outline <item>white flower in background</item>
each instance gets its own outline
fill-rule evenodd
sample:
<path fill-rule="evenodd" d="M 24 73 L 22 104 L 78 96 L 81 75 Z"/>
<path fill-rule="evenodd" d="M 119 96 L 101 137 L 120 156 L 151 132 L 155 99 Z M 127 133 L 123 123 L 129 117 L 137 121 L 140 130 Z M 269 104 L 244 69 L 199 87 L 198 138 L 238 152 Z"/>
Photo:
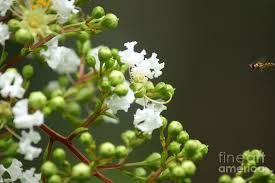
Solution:
<path fill-rule="evenodd" d="M 34 131 L 33 129 L 29 129 L 31 130 L 29 132 L 23 131 L 22 130 L 21 137 L 19 144 L 19 152 L 25 156 L 24 158 L 27 160 L 33 160 L 33 159 L 38 157 L 42 151 L 42 150 L 43 149 L 32 146 L 32 143 L 37 144 L 41 139 L 41 137 L 39 133 Z"/>
<path fill-rule="evenodd" d="M 127 50 L 121 51 L 119 53 L 122 62 L 127 64 L 131 67 L 136 66 L 134 65 L 138 64 L 144 60 L 144 56 L 146 55 L 146 51 L 144 50 L 143 49 L 140 53 L 136 52 L 135 52 L 134 48 L 137 43 L 138 42 L 134 41 L 132 42 L 128 42 L 123 45 L 127 48 Z"/>
<path fill-rule="evenodd" d="M 54 80 L 55 81 L 50 81 L 47 86 L 47 89 L 52 92 L 53 91 L 54 91 L 60 88 L 59 82 Z"/>
<path fill-rule="evenodd" d="M 22 86 L 23 80 L 22 76 L 15 70 L 13 69 L 9 69 L 3 74 L 0 73 L 0 89 L 2 97 L 8 97 L 8 96 L 12 98 L 16 97 L 18 98 L 22 98 L 25 92 L 25 90 Z"/>
<path fill-rule="evenodd" d="M 75 14 L 79 12 L 76 8 L 74 4 L 75 2 L 75 0 L 52 0 L 52 9 L 56 11 L 58 16 L 58 19 L 59 23 L 63 24 L 64 23 L 67 21 L 72 13 Z"/>
<path fill-rule="evenodd" d="M 147 78 L 151 79 L 159 77 L 162 73 L 162 71 L 161 71 L 164 67 L 164 63 L 159 63 L 159 59 L 157 58 L 157 54 L 155 53 L 152 54 L 151 58 L 145 58 L 146 52 L 143 50 L 141 53 L 135 52 L 134 47 L 137 43 L 136 41 L 132 41 L 134 42 L 130 42 L 123 44 L 125 45 L 127 49 L 119 52 L 120 57 L 122 62 L 127 64 L 129 65 L 131 70 L 131 74 L 134 80 L 135 79 L 142 80 Z"/>
<path fill-rule="evenodd" d="M 98 46 L 92 49 L 88 52 L 88 55 L 91 55 L 95 57 L 96 61 L 95 67 L 96 71 L 99 71 L 100 67 L 100 61 L 98 57 L 98 53 L 99 49 L 100 49 L 104 46 Z"/>
<path fill-rule="evenodd" d="M 130 106 L 134 101 L 135 99 L 134 92 L 129 88 L 128 92 L 126 96 L 122 96 L 122 97 L 115 95 L 115 94 L 110 97 L 106 102 L 107 105 L 110 111 L 114 114 L 116 114 L 118 110 L 122 110 L 126 112 L 127 112 L 130 107 Z"/>
<path fill-rule="evenodd" d="M 46 51 L 44 50 L 40 52 L 42 56 L 44 56 L 46 60 L 46 61 L 51 68 L 56 71 L 60 74 L 70 73 L 74 73 L 77 69 L 80 64 L 80 59 L 77 55 L 74 50 L 63 46 L 58 46 L 58 38 L 55 38 L 48 43 L 48 48 Z"/>
<path fill-rule="evenodd" d="M 1 23 L 0 24 L 0 43 L 3 47 L 5 45 L 5 41 L 9 39 L 10 38 L 10 34 L 9 30 L 8 25 Z M 0 7 L 1 9 L 1 4 Z"/>
<path fill-rule="evenodd" d="M 15 0 L 0 0 L 0 14 L 1 16 L 5 16 L 7 11 L 9 10 L 12 5 L 14 1 Z"/>
<path fill-rule="evenodd" d="M 166 106 L 159 104 L 149 103 L 151 104 L 147 104 L 145 108 L 141 110 L 142 109 L 138 109 L 134 117 L 134 126 L 145 133 L 151 134 L 153 131 L 153 130 L 158 128 L 162 126 L 162 120 L 160 114 L 163 110 L 166 110 Z"/>
<path fill-rule="evenodd" d="M 14 121 L 15 127 L 19 129 L 24 128 L 31 128 L 34 126 L 38 126 L 44 123 L 44 116 L 42 112 L 40 111 L 39 110 L 31 114 L 28 113 L 28 101 L 27 99 L 23 99 L 19 101 L 18 101 L 12 109 L 12 111 L 14 115 Z"/>
<path fill-rule="evenodd" d="M 6 182 L 6 183 L 10 182 L 14 182 L 18 180 L 20 180 L 21 183 L 39 183 L 39 181 L 41 178 L 41 174 L 34 174 L 35 170 L 35 168 L 32 168 L 23 172 L 22 163 L 16 159 L 13 159 L 12 164 L 7 169 L 2 165 L 0 163 L 0 182 Z M 9 174 L 10 178 L 3 179 L 2 175 L 5 173 L 6 172 Z"/>

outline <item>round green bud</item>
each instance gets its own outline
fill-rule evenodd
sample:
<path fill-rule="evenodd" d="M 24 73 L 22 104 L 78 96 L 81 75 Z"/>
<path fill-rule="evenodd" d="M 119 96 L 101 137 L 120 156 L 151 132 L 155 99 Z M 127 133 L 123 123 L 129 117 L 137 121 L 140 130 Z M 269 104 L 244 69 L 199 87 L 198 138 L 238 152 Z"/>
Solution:
<path fill-rule="evenodd" d="M 161 154 L 155 152 L 151 154 L 143 161 L 145 162 L 147 166 L 149 166 L 153 168 L 159 168 L 161 164 Z"/>
<path fill-rule="evenodd" d="M 201 142 L 197 140 L 191 140 L 193 139 L 189 140 L 185 143 L 184 147 L 185 155 L 189 156 L 187 157 L 194 155 L 194 153 L 198 153 L 197 152 L 201 147 L 202 146 Z"/>
<path fill-rule="evenodd" d="M 80 41 L 82 42 L 86 41 L 90 39 L 90 34 L 88 32 L 84 31 L 80 31 L 77 36 Z"/>
<path fill-rule="evenodd" d="M 110 80 L 105 79 L 107 80 L 103 80 L 101 83 L 101 88 L 104 90 L 111 90 L 111 85 L 109 81 Z"/>
<path fill-rule="evenodd" d="M 99 148 L 99 152 L 100 156 L 102 156 L 104 158 L 108 158 L 114 156 L 116 152 L 116 148 L 115 147 L 112 143 L 108 142 L 104 142 L 106 143 L 101 144 Z"/>
<path fill-rule="evenodd" d="M 180 152 L 181 148 L 181 144 L 175 141 L 171 142 L 169 146 L 169 150 L 174 154 L 178 154 Z"/>
<path fill-rule="evenodd" d="M 261 167 L 257 167 L 254 172 L 254 177 L 260 178 L 263 177 L 267 177 L 272 176 L 273 172 L 272 174 L 272 170 L 270 170 L 270 169 L 266 167 L 260 166 Z"/>
<path fill-rule="evenodd" d="M 89 67 L 93 67 L 94 68 L 96 64 L 96 58 L 92 55 L 91 54 L 87 54 L 86 59 L 85 57 L 85 62 Z"/>
<path fill-rule="evenodd" d="M 124 73 L 129 70 L 129 66 L 127 64 L 123 64 L 122 66 L 121 64 L 120 70 L 123 74 Z"/>
<path fill-rule="evenodd" d="M 49 106 L 45 106 L 47 107 L 44 107 L 42 111 L 44 112 L 42 113 L 46 116 L 49 116 L 52 112 L 52 110 Z"/>
<path fill-rule="evenodd" d="M 58 170 L 56 166 L 53 162 L 49 161 L 47 161 L 42 165 L 41 170 L 42 174 L 48 177 L 52 175 L 57 174 Z"/>
<path fill-rule="evenodd" d="M 80 163 L 78 164 L 74 166 L 73 166 L 72 170 L 72 174 L 71 175 L 73 179 L 80 180 L 86 180 L 90 178 L 91 176 L 91 170 L 89 166 L 83 163 Z"/>
<path fill-rule="evenodd" d="M 134 170 L 134 175 L 137 177 L 145 177 L 147 174 L 146 170 L 144 168 L 140 167 L 135 169 Z"/>
<path fill-rule="evenodd" d="M 98 19 L 104 16 L 105 15 L 105 11 L 104 11 L 103 7 L 99 6 L 97 6 L 93 8 L 91 14 L 92 18 Z"/>
<path fill-rule="evenodd" d="M 236 177 L 232 179 L 232 183 L 246 183 L 246 181 L 241 177 Z"/>
<path fill-rule="evenodd" d="M 169 169 L 168 168 L 166 169 L 160 174 L 159 179 L 162 180 L 168 179 L 171 175 L 171 173 Z"/>
<path fill-rule="evenodd" d="M 125 78 L 122 72 L 115 70 L 113 70 L 109 75 L 109 80 L 112 86 L 117 86 L 115 85 L 122 84 L 125 80 Z"/>
<path fill-rule="evenodd" d="M 157 92 L 161 92 L 165 91 L 166 87 L 166 84 L 163 82 L 159 82 L 155 87 L 155 91 Z"/>
<path fill-rule="evenodd" d="M 128 150 L 125 146 L 121 145 L 119 146 L 117 146 L 116 149 L 116 156 L 120 158 L 123 158 L 127 156 L 128 154 Z"/>
<path fill-rule="evenodd" d="M 171 170 L 175 167 L 179 165 L 178 164 L 176 161 L 172 161 L 168 163 L 167 168 Z"/>
<path fill-rule="evenodd" d="M 4 122 L 4 123 L 9 121 L 12 117 L 13 116 L 10 104 L 8 102 L 2 101 L 0 99 L 0 125 L 1 127 L 1 123 Z"/>
<path fill-rule="evenodd" d="M 38 91 L 34 92 L 32 92 L 29 97 L 29 101 L 28 99 L 30 107 L 32 107 L 34 109 L 41 109 L 45 106 L 47 102 L 47 98 L 46 97 L 42 92 Z"/>
<path fill-rule="evenodd" d="M 130 130 L 128 130 L 124 132 L 121 134 L 121 136 L 125 144 L 130 145 L 130 143 L 136 139 L 136 135 L 134 131 Z"/>
<path fill-rule="evenodd" d="M 98 57 L 101 62 L 105 62 L 109 60 L 112 56 L 112 54 L 111 50 L 107 47 L 103 47 L 99 49 L 98 53 Z"/>
<path fill-rule="evenodd" d="M 94 92 L 94 88 L 90 86 L 91 87 L 85 87 L 81 89 L 80 89 L 75 98 L 77 101 L 84 101 L 88 100 L 93 96 Z"/>
<path fill-rule="evenodd" d="M 91 48 L 91 44 L 90 40 L 85 40 L 87 41 L 81 42 L 83 43 L 79 45 L 82 45 L 80 46 L 81 48 L 80 52 L 84 54 L 85 55 L 87 55 Z"/>
<path fill-rule="evenodd" d="M 61 89 L 57 89 L 53 91 L 52 90 L 51 97 L 52 98 L 59 96 L 62 96 L 63 95 L 63 91 Z"/>
<path fill-rule="evenodd" d="M 154 89 L 154 85 L 151 81 L 147 81 L 144 86 L 145 86 L 146 90 L 148 91 L 149 89 L 149 91 Z"/>
<path fill-rule="evenodd" d="M 186 174 L 186 175 L 190 176 L 194 175 L 196 171 L 196 167 L 194 163 L 192 162 L 193 161 L 187 160 L 182 163 L 182 167 L 183 167 Z"/>
<path fill-rule="evenodd" d="M 173 168 L 171 172 L 173 177 L 180 178 L 184 177 L 185 176 L 185 172 L 183 167 L 181 166 L 177 166 Z"/>
<path fill-rule="evenodd" d="M 114 68 L 112 67 L 117 66 L 117 63 L 115 59 L 112 58 L 108 60 L 105 62 L 105 66 L 107 69 Z"/>
<path fill-rule="evenodd" d="M 64 149 L 60 148 L 56 148 L 58 149 L 55 149 L 53 153 L 53 157 L 57 160 L 61 162 L 65 160 L 66 156 L 66 151 L 65 153 Z"/>
<path fill-rule="evenodd" d="M 34 70 L 32 66 L 33 65 L 25 65 L 22 70 L 22 75 L 23 73 L 24 78 L 29 79 L 33 76 L 34 72 Z"/>
<path fill-rule="evenodd" d="M 61 177 L 58 175 L 54 175 L 49 178 L 49 183 L 62 183 L 63 182 Z"/>
<path fill-rule="evenodd" d="M 107 14 L 106 14 L 101 23 L 101 25 L 105 28 L 109 29 L 113 29 L 117 27 L 118 26 L 118 22 L 119 20 L 116 15 L 115 15 L 111 13 Z"/>
<path fill-rule="evenodd" d="M 21 29 L 17 30 L 15 34 L 15 38 L 16 42 L 23 44 L 30 43 L 34 42 L 33 41 L 33 37 L 31 33 L 26 29 Z"/>
<path fill-rule="evenodd" d="M 88 145 L 92 143 L 93 142 L 93 138 L 91 134 L 89 132 L 85 132 L 81 134 L 79 139 L 81 143 L 86 144 L 84 145 Z"/>
<path fill-rule="evenodd" d="M 20 27 L 20 22 L 18 20 L 14 19 L 10 19 L 8 22 L 9 30 L 14 31 L 18 30 Z"/>
<path fill-rule="evenodd" d="M 64 86 L 65 87 L 69 85 L 70 83 L 69 79 L 65 76 L 61 76 L 58 78 L 58 82 L 60 86 Z"/>
<path fill-rule="evenodd" d="M 69 114 L 73 116 L 80 116 L 81 114 L 81 106 L 76 102 L 68 102 L 70 103 L 66 103 L 66 106 L 65 111 Z"/>
<path fill-rule="evenodd" d="M 183 129 L 183 127 L 181 123 L 177 121 L 173 121 L 169 124 L 168 129 L 168 133 L 173 136 L 178 135 Z"/>
<path fill-rule="evenodd" d="M 64 108 L 65 104 L 64 98 L 60 96 L 59 96 L 52 98 L 50 101 L 50 106 L 54 109 L 59 109 Z"/>
<path fill-rule="evenodd" d="M 178 134 L 177 139 L 177 141 L 182 144 L 185 144 L 189 139 L 189 135 L 186 131 L 182 131 Z"/>
<path fill-rule="evenodd" d="M 119 54 L 119 50 L 115 48 L 111 49 L 111 50 L 113 58 L 118 59 L 120 58 Z"/>
<path fill-rule="evenodd" d="M 163 126 L 162 124 L 162 128 L 166 128 L 168 123 L 167 119 L 165 117 L 161 116 Z"/>
<path fill-rule="evenodd" d="M 62 29 L 60 25 L 56 24 L 52 24 L 48 27 L 50 27 L 50 30 L 56 33 L 61 33 Z"/>
<path fill-rule="evenodd" d="M 119 96 L 123 96 L 127 95 L 129 89 L 128 88 L 125 84 L 119 84 L 115 87 L 114 92 L 114 93 L 118 95 Z"/>
<path fill-rule="evenodd" d="M 223 175 L 219 178 L 218 183 L 231 183 L 231 177 L 228 175 Z"/>
<path fill-rule="evenodd" d="M 145 87 L 142 87 L 141 89 L 135 92 L 135 96 L 136 98 L 140 98 L 144 97 L 145 93 L 146 95 L 146 91 Z"/>

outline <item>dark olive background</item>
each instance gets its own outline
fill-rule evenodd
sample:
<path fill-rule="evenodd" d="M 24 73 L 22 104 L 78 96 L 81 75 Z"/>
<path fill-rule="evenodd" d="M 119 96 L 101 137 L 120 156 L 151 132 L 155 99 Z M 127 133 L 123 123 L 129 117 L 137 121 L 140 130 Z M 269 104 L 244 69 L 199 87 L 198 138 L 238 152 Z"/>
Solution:
<path fill-rule="evenodd" d="M 216 182 L 219 175 L 218 167 L 222 165 L 218 160 L 219 151 L 237 155 L 246 149 L 261 148 L 266 152 L 265 164 L 275 169 L 274 129 L 275 125 L 275 72 L 252 72 L 247 65 L 251 62 L 251 56 L 275 56 L 275 2 L 271 0 L 243 0 L 217 1 L 195 0 L 191 1 L 183 0 L 166 1 L 162 0 L 98 0 L 85 7 L 87 11 L 95 5 L 105 6 L 106 11 L 115 13 L 120 19 L 120 26 L 115 30 L 97 35 L 93 40 L 94 45 L 102 44 L 114 47 L 123 48 L 123 43 L 134 40 L 138 41 L 138 49 L 146 49 L 149 56 L 152 52 L 158 53 L 160 60 L 165 62 L 166 66 L 160 80 L 170 83 L 177 89 L 173 101 L 168 105 L 168 109 L 165 113 L 169 120 L 180 120 L 192 138 L 196 138 L 209 145 L 209 154 L 203 161 L 199 162 L 197 174 L 194 178 L 194 182 Z M 117 125 L 105 125 L 92 128 L 94 136 L 100 142 L 111 140 L 116 144 L 121 144 L 120 135 L 121 131 L 132 127 L 132 110 L 129 114 L 121 113 L 121 123 Z M 160 145 L 155 131 L 153 140 L 138 148 L 136 153 L 131 156 L 130 160 L 140 160 L 153 151 L 160 151 Z M 53 74 L 46 69 L 40 71 L 39 81 L 36 81 L 36 88 L 47 82 L 44 81 L 55 78 Z M 48 123 L 60 131 L 68 124 L 57 117 Z M 109 175 L 116 181 L 120 183 L 131 181 L 120 176 L 116 172 Z"/>

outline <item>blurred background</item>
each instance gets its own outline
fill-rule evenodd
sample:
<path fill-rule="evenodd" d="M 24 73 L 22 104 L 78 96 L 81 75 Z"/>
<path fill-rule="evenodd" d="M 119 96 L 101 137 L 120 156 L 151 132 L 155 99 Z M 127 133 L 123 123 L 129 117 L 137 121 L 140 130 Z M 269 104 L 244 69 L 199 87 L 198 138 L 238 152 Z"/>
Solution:
<path fill-rule="evenodd" d="M 85 7 L 88 11 L 97 4 L 105 7 L 106 11 L 115 13 L 120 19 L 120 26 L 115 30 L 98 35 L 93 38 L 94 45 L 105 45 L 122 49 L 125 42 L 138 41 L 138 50 L 145 49 L 150 56 L 152 52 L 158 53 L 158 57 L 166 64 L 162 76 L 158 79 L 172 84 L 176 89 L 176 93 L 165 114 L 169 121 L 180 120 L 192 138 L 198 139 L 209 145 L 209 154 L 205 159 L 198 163 L 198 170 L 193 182 L 217 182 L 217 178 L 221 174 L 218 169 L 224 164 L 219 162 L 219 152 L 237 155 L 248 149 L 259 148 L 266 152 L 265 165 L 275 169 L 275 149 L 274 145 L 275 135 L 275 72 L 259 72 L 251 71 L 248 65 L 251 61 L 251 56 L 275 56 L 275 0 L 232 0 L 228 1 L 182 0 L 165 1 L 161 0 L 95 0 Z M 117 145 L 121 143 L 120 133 L 124 130 L 133 128 L 133 110 L 128 113 L 120 113 L 121 121 L 119 125 L 104 125 L 91 128 L 95 138 L 99 142 L 111 140 Z M 141 160 L 153 151 L 160 152 L 160 146 L 157 130 L 153 134 L 153 140 L 137 148 L 136 152 L 130 157 L 131 162 Z M 49 80 L 56 77 L 45 69 L 40 72 L 39 80 L 34 88 L 38 89 Z M 106 172 L 115 182 L 124 183 L 131 181 L 117 172 L 112 173 Z M 60 117 L 54 117 L 49 124 L 61 130 L 66 126 Z"/>

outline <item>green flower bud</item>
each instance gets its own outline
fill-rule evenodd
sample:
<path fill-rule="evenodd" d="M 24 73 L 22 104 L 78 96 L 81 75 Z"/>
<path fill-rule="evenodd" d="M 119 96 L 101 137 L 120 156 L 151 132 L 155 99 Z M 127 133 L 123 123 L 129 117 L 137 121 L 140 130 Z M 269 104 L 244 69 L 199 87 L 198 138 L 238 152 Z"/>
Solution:
<path fill-rule="evenodd" d="M 111 90 L 111 85 L 109 81 L 110 80 L 105 79 L 107 80 L 103 80 L 101 83 L 101 88 L 104 90 L 108 90 L 106 91 Z"/>
<path fill-rule="evenodd" d="M 41 169 L 42 174 L 48 177 L 52 175 L 57 174 L 58 170 L 55 164 L 50 161 L 46 161 L 42 166 Z"/>
<path fill-rule="evenodd" d="M 115 70 L 114 70 L 110 73 L 109 78 L 109 80 L 112 86 L 117 86 L 115 85 L 122 84 L 125 80 L 125 78 L 122 72 Z"/>
<path fill-rule="evenodd" d="M 112 56 L 112 54 L 111 50 L 107 47 L 103 47 L 99 49 L 98 53 L 98 57 L 101 62 L 105 62 L 109 60 Z"/>
<path fill-rule="evenodd" d="M 144 86 L 147 91 L 154 90 L 154 85 L 151 81 L 147 81 Z"/>
<path fill-rule="evenodd" d="M 169 179 L 171 175 L 171 173 L 169 169 L 168 168 L 166 169 L 160 174 L 159 179 L 162 180 Z"/>
<path fill-rule="evenodd" d="M 86 144 L 84 145 L 88 145 L 92 143 L 93 142 L 93 138 L 91 134 L 89 132 L 85 132 L 81 134 L 79 139 L 81 143 Z"/>
<path fill-rule="evenodd" d="M 70 103 L 66 103 L 66 106 L 65 111 L 69 114 L 73 116 L 80 116 L 81 114 L 81 106 L 76 102 L 68 102 Z"/>
<path fill-rule="evenodd" d="M 174 154 L 178 154 L 180 152 L 181 148 L 181 144 L 177 142 L 173 141 L 174 142 L 171 142 L 169 146 L 169 150 Z"/>
<path fill-rule="evenodd" d="M 117 146 L 116 149 L 116 156 L 120 158 L 123 158 L 127 156 L 128 154 L 128 150 L 125 146 L 121 145 L 119 146 Z"/>
<path fill-rule="evenodd" d="M 104 158 L 108 158 L 114 156 L 116 152 L 116 148 L 115 147 L 112 143 L 108 142 L 104 142 L 106 143 L 101 144 L 99 148 L 99 154 Z"/>
<path fill-rule="evenodd" d="M 115 48 L 114 48 L 111 50 L 112 54 L 113 58 L 114 58 L 118 60 L 120 58 L 119 54 L 119 50 Z"/>
<path fill-rule="evenodd" d="M 178 134 L 177 139 L 177 141 L 182 144 L 185 144 L 189 139 L 189 135 L 186 131 L 182 131 Z"/>
<path fill-rule="evenodd" d="M 127 64 L 123 64 L 122 66 L 121 64 L 120 70 L 123 74 L 124 73 L 129 70 L 129 66 Z"/>
<path fill-rule="evenodd" d="M 59 109 L 64 108 L 65 104 L 64 98 L 60 96 L 59 96 L 52 98 L 50 101 L 50 106 L 54 109 Z"/>
<path fill-rule="evenodd" d="M 50 30 L 56 33 L 61 33 L 62 29 L 60 25 L 56 24 L 52 24 L 48 27 L 50 27 Z"/>
<path fill-rule="evenodd" d="M 1 123 L 5 123 L 9 121 L 12 117 L 12 113 L 11 108 L 9 103 L 4 101 L 0 101 L 0 130 L 2 125 L 4 125 Z"/>
<path fill-rule="evenodd" d="M 177 166 L 173 168 L 171 173 L 173 174 L 171 175 L 177 178 L 181 178 L 185 176 L 185 172 L 183 167 L 181 166 Z"/>
<path fill-rule="evenodd" d="M 192 162 L 193 161 L 187 160 L 182 163 L 182 167 L 183 167 L 186 174 L 186 175 L 190 176 L 194 175 L 196 171 L 196 167 L 194 163 Z"/>
<path fill-rule="evenodd" d="M 178 163 L 176 161 L 172 161 L 168 163 L 167 168 L 169 168 L 171 171 L 174 167 L 178 166 Z"/>
<path fill-rule="evenodd" d="M 34 72 L 34 70 L 32 66 L 30 65 L 25 65 L 23 68 L 22 73 L 25 79 L 29 79 L 33 76 Z"/>
<path fill-rule="evenodd" d="M 105 11 L 104 11 L 103 7 L 99 6 L 97 6 L 93 8 L 91 14 L 92 18 L 98 19 L 104 16 L 105 15 Z"/>
<path fill-rule="evenodd" d="M 158 92 L 160 92 L 165 91 L 166 87 L 166 84 L 163 82 L 159 82 L 155 87 L 155 91 Z"/>
<path fill-rule="evenodd" d="M 49 183 L 62 183 L 63 182 L 60 176 L 58 175 L 54 175 L 49 178 Z"/>
<path fill-rule="evenodd" d="M 66 151 L 65 153 L 64 149 L 60 148 L 58 148 L 54 150 L 53 155 L 54 158 L 59 161 L 62 162 L 65 160 L 66 156 Z"/>
<path fill-rule="evenodd" d="M 31 107 L 35 109 L 41 109 L 45 106 L 47 102 L 47 98 L 46 97 L 42 92 L 38 91 L 34 92 L 32 92 L 29 97 L 29 103 L 30 107 Z"/>
<path fill-rule="evenodd" d="M 193 139 L 189 140 L 185 143 L 185 144 L 184 148 L 183 148 L 185 156 L 188 157 L 190 157 L 194 155 L 198 152 L 202 145 L 200 141 L 196 140 L 191 140 Z"/>
<path fill-rule="evenodd" d="M 14 31 L 18 30 L 20 27 L 20 22 L 18 20 L 14 19 L 10 19 L 8 22 L 9 30 Z"/>
<path fill-rule="evenodd" d="M 136 135 L 134 131 L 128 130 L 124 132 L 121 134 L 122 139 L 126 145 L 130 145 L 132 142 L 133 141 L 136 139 Z"/>
<path fill-rule="evenodd" d="M 75 98 L 77 101 L 86 101 L 88 100 L 93 96 L 94 92 L 94 88 L 90 86 L 91 87 L 85 87 L 81 89 L 80 89 Z"/>
<path fill-rule="evenodd" d="M 173 121 L 169 124 L 168 129 L 168 133 L 173 136 L 178 135 L 183 129 L 183 127 L 181 123 L 177 121 Z"/>
<path fill-rule="evenodd" d="M 108 69 L 110 69 L 117 65 L 116 59 L 115 61 L 113 58 L 110 59 L 105 62 L 105 67 Z"/>
<path fill-rule="evenodd" d="M 30 43 L 34 42 L 33 41 L 33 37 L 31 33 L 26 29 L 21 29 L 17 30 L 15 34 L 15 38 L 16 42 L 23 44 Z"/>
<path fill-rule="evenodd" d="M 257 167 L 254 172 L 254 177 L 256 178 L 271 177 L 273 173 L 272 172 L 269 168 L 261 166 L 259 167 Z"/>
<path fill-rule="evenodd" d="M 47 107 L 44 107 L 42 111 L 44 112 L 42 113 L 46 116 L 48 116 L 52 113 L 52 109 L 50 107 L 46 106 Z"/>
<path fill-rule="evenodd" d="M 223 175 L 219 178 L 218 183 L 231 183 L 231 177 L 227 175 Z"/>
<path fill-rule="evenodd" d="M 232 179 L 232 183 L 246 183 L 246 181 L 241 177 L 236 177 Z"/>
<path fill-rule="evenodd" d="M 88 32 L 84 31 L 80 31 L 77 36 L 80 41 L 83 42 L 84 42 L 90 39 L 90 34 Z"/>
<path fill-rule="evenodd" d="M 8 157 L 0 160 L 2 165 L 5 167 L 9 167 L 11 165 L 14 158 L 10 157 Z"/>
<path fill-rule="evenodd" d="M 137 177 L 145 177 L 147 174 L 146 170 L 143 168 L 139 167 L 139 168 L 134 169 L 134 175 Z"/>
<path fill-rule="evenodd" d="M 101 23 L 101 25 L 105 28 L 109 29 L 113 29 L 117 27 L 118 25 L 118 20 L 119 20 L 116 15 L 115 15 L 111 13 L 107 14 L 106 14 Z"/>
<path fill-rule="evenodd" d="M 84 54 L 82 55 L 87 55 L 89 51 L 91 48 L 91 44 L 90 40 L 87 40 L 82 43 L 80 52 Z"/>
<path fill-rule="evenodd" d="M 128 88 L 125 84 L 119 84 L 115 87 L 114 92 L 114 93 L 118 95 L 119 96 L 123 96 L 127 95 L 129 89 Z"/>
<path fill-rule="evenodd" d="M 58 78 L 58 82 L 60 86 L 64 86 L 65 87 L 69 85 L 70 83 L 69 79 L 65 76 L 61 76 Z"/>
<path fill-rule="evenodd" d="M 147 166 L 149 166 L 153 168 L 159 168 L 161 164 L 161 155 L 158 153 L 155 152 L 151 154 L 143 161 L 145 162 Z"/>
<path fill-rule="evenodd" d="M 57 97 L 58 96 L 62 96 L 63 95 L 63 91 L 61 89 L 58 89 L 54 90 L 51 94 L 51 98 Z"/>
<path fill-rule="evenodd" d="M 20 146 L 16 143 L 13 143 L 9 145 L 4 152 L 5 155 L 8 156 L 13 156 L 17 155 L 18 150 L 18 146 Z"/>
<path fill-rule="evenodd" d="M 96 64 L 96 60 L 94 56 L 90 54 L 87 54 L 86 58 L 85 59 L 86 64 L 90 67 L 94 68 Z"/>
<path fill-rule="evenodd" d="M 89 179 L 91 176 L 91 170 L 89 166 L 83 163 L 80 163 L 78 164 L 74 166 L 73 165 L 72 172 L 72 178 L 78 180 L 83 180 L 81 181 Z"/>

